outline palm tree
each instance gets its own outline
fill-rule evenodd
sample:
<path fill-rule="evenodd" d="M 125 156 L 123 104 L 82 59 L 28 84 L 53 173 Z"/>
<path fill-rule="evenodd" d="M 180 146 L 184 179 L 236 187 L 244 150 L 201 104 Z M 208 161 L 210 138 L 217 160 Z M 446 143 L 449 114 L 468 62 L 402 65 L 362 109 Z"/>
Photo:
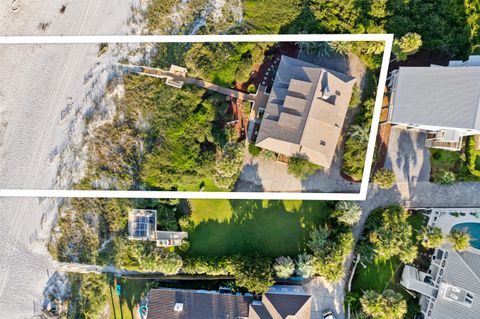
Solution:
<path fill-rule="evenodd" d="M 339 201 L 336 205 L 336 210 L 341 212 L 341 213 L 337 218 L 339 221 L 351 226 L 357 223 L 360 219 L 362 212 L 360 206 L 356 203 L 352 201 Z"/>
<path fill-rule="evenodd" d="M 360 143 L 368 143 L 369 138 L 370 128 L 367 126 L 357 125 L 359 124 L 353 124 L 349 130 L 349 136 Z"/>
<path fill-rule="evenodd" d="M 310 55 L 312 55 L 322 57 L 330 57 L 332 52 L 332 48 L 330 46 L 327 42 L 321 41 L 323 42 L 298 42 L 297 45 L 299 46 L 300 50 Z"/>
<path fill-rule="evenodd" d="M 372 42 L 369 42 L 367 48 L 366 47 L 366 52 L 369 54 L 381 54 L 384 50 L 384 42 L 380 41 L 376 41 Z"/>
<path fill-rule="evenodd" d="M 363 311 L 368 315 L 374 318 L 381 319 L 400 319 L 404 317 L 407 312 L 407 305 L 401 294 L 396 292 L 392 290 L 386 290 L 381 294 L 377 292 L 372 290 L 367 290 L 364 294 L 360 299 Z"/>
<path fill-rule="evenodd" d="M 314 228 L 310 233 L 310 239 L 307 245 L 314 253 L 319 251 L 323 249 L 325 246 L 327 242 L 328 237 L 330 233 L 329 229 L 328 229 L 327 225 L 323 225 L 325 226 L 319 226 L 318 228 Z"/>
<path fill-rule="evenodd" d="M 308 278 L 312 277 L 315 273 L 314 264 L 313 266 L 314 260 L 313 256 L 305 253 L 302 254 L 298 255 L 297 264 L 296 274 L 301 277 L 304 278 Z"/>
<path fill-rule="evenodd" d="M 281 257 L 276 258 L 275 262 L 273 267 L 277 276 L 277 277 L 285 279 L 291 277 L 293 274 L 295 270 L 295 265 L 291 257 L 279 256 Z"/>
<path fill-rule="evenodd" d="M 298 42 L 296 43 L 300 49 L 300 50 L 309 54 L 312 52 L 312 49 L 314 45 L 314 42 L 308 42 L 302 41 L 304 42 Z"/>
<path fill-rule="evenodd" d="M 390 61 L 392 62 L 396 60 L 402 61 L 407 59 L 407 56 L 416 53 L 422 45 L 422 40 L 420 35 L 416 33 L 408 33 L 399 39 L 395 40 L 393 44 L 392 51 L 395 56 L 396 57 Z"/>
<path fill-rule="evenodd" d="M 351 42 L 345 41 L 335 41 L 330 43 L 330 47 L 334 49 L 337 53 L 342 55 L 346 55 L 350 52 L 351 48 Z"/>
<path fill-rule="evenodd" d="M 328 42 L 316 42 L 316 55 L 320 57 L 330 57 L 332 54 L 332 48 L 329 44 Z"/>

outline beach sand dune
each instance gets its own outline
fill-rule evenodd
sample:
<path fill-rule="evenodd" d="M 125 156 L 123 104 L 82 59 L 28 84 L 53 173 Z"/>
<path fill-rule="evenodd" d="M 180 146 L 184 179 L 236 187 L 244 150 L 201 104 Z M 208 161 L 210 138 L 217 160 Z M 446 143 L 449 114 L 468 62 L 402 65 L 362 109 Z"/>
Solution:
<path fill-rule="evenodd" d="M 98 45 L 30 45 L 0 46 L 0 188 L 46 189 L 53 188 L 58 182 L 57 175 L 61 152 L 70 139 L 80 135 L 82 117 L 91 97 L 91 90 L 107 76 L 107 70 L 102 69 L 103 62 L 112 60 L 108 53 L 98 59 Z M 45 284 L 52 273 L 52 261 L 45 247 L 60 199 L 0 198 L 0 318 L 30 318 L 41 309 Z M 115 1 L 87 0 L 83 1 L 31 0 L 11 0 L 0 3 L 0 35 L 103 35 L 128 34 L 131 27 L 126 24 L 131 14 L 131 1 Z"/>

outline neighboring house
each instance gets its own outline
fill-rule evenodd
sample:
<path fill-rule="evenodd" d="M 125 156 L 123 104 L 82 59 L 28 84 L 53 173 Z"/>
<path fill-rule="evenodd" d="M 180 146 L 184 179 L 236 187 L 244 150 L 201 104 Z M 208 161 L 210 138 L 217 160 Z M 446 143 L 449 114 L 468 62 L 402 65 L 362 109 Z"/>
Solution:
<path fill-rule="evenodd" d="M 326 168 L 330 167 L 335 153 L 351 97 L 355 79 L 345 74 L 326 69 L 319 66 L 286 56 L 282 56 L 278 68 L 256 139 L 256 146 L 281 154 L 288 156 L 298 153 L 306 154 L 311 162 Z"/>
<path fill-rule="evenodd" d="M 188 238 L 188 232 L 164 231 L 157 231 L 157 210 L 139 209 L 133 209 L 129 212 L 128 219 L 128 232 L 129 234 L 128 239 L 133 240 L 143 240 L 156 241 L 156 245 L 159 247 L 181 246 L 183 240 Z"/>
<path fill-rule="evenodd" d="M 415 129 L 427 132 L 426 147 L 453 150 L 460 150 L 462 146 L 462 140 L 464 136 L 480 134 L 480 68 L 474 65 L 480 65 L 480 56 L 472 56 L 467 62 L 451 61 L 449 67 L 436 66 L 424 67 L 402 67 L 392 72 L 389 83 L 391 96 L 390 100 L 388 121 L 392 124 L 402 126 L 408 129 Z"/>
<path fill-rule="evenodd" d="M 426 319 L 476 318 L 480 318 L 480 251 L 470 248 L 462 252 L 458 252 L 452 249 L 450 245 L 446 244 L 435 251 L 428 273 L 422 272 L 411 266 L 405 266 L 400 283 L 406 288 L 421 294 L 420 302 L 421 310 Z"/>
<path fill-rule="evenodd" d="M 163 288 L 150 290 L 147 297 L 147 319 L 204 319 L 310 319 L 312 297 L 304 293 L 303 288 L 295 286 L 284 288 L 274 286 L 269 292 L 263 295 L 261 301 L 257 300 L 250 294 L 243 295 L 200 290 L 190 290 Z"/>

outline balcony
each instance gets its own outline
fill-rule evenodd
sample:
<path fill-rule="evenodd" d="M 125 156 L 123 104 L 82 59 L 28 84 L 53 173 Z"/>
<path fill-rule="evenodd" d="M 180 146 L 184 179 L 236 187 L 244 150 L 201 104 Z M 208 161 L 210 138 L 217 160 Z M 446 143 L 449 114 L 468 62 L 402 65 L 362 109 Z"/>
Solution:
<path fill-rule="evenodd" d="M 462 146 L 462 136 L 460 136 L 458 132 L 454 131 L 446 130 L 440 130 L 442 131 L 428 133 L 427 138 L 425 142 L 425 147 L 430 148 L 441 149 L 453 151 L 457 151 L 461 150 Z"/>

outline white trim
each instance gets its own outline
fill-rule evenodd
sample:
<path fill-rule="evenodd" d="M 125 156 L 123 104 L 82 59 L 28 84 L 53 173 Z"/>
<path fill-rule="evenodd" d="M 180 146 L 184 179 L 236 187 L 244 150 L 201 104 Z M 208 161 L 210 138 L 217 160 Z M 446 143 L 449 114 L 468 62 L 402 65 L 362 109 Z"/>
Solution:
<path fill-rule="evenodd" d="M 27 189 L 8 189 L 0 190 L 0 197 L 88 197 L 111 198 L 194 198 L 217 199 L 285 199 L 314 200 L 365 200 L 366 198 L 381 110 L 384 88 L 386 81 L 393 40 L 393 34 L 291 34 L 285 35 L 191 35 L 183 36 L 173 35 L 153 36 L 149 35 L 137 36 L 6 36 L 0 37 L 0 45 L 39 44 L 118 43 L 186 42 L 287 42 L 310 41 L 384 41 L 385 45 L 377 91 L 369 142 L 368 144 L 362 181 L 359 193 L 300 193 L 286 192 L 282 193 L 270 192 L 186 192 L 164 191 L 114 191 L 92 190 L 49 190 Z"/>

